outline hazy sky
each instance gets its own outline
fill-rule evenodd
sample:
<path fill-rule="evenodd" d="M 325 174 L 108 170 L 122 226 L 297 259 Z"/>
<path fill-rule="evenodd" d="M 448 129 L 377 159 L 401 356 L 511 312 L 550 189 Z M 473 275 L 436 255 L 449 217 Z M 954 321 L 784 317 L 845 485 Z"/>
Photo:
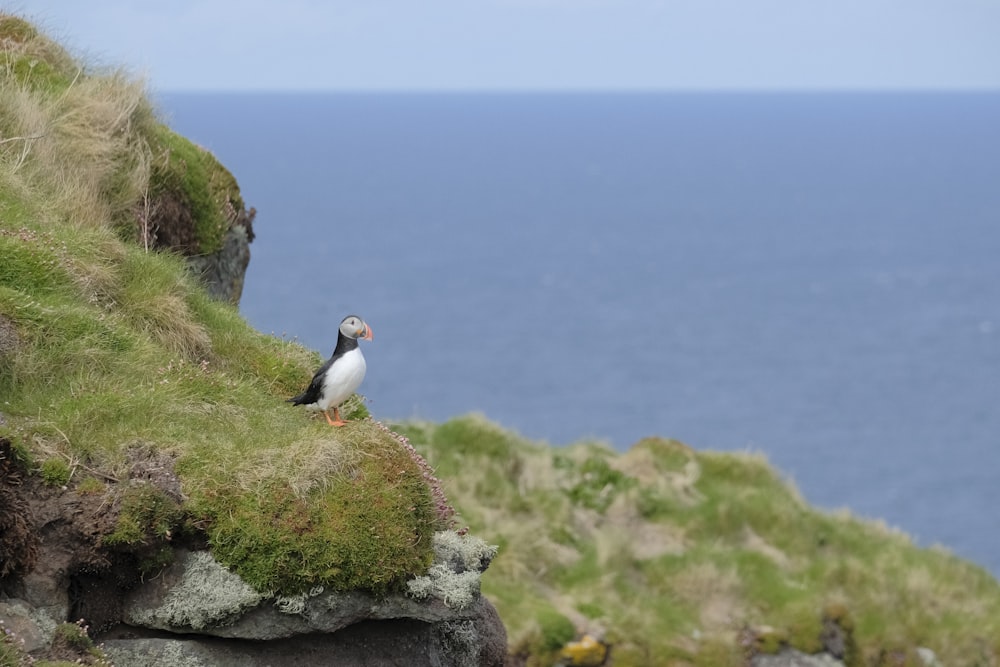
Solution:
<path fill-rule="evenodd" d="M 2 8 L 28 17 L 86 61 L 123 66 L 144 75 L 155 90 L 254 89 L 285 90 L 434 89 L 516 90 L 559 89 L 788 89 L 1000 88 L 1000 0 L 169 0 L 0 0 Z"/>

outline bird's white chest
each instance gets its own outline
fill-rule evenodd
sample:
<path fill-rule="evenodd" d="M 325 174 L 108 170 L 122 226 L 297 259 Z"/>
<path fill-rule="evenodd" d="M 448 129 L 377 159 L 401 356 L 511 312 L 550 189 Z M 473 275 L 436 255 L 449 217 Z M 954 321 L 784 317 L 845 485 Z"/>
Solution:
<path fill-rule="evenodd" d="M 317 405 L 322 410 L 338 406 L 350 396 L 360 385 L 366 373 L 366 363 L 360 348 L 355 348 L 337 359 L 328 370 L 323 381 L 322 392 Z"/>

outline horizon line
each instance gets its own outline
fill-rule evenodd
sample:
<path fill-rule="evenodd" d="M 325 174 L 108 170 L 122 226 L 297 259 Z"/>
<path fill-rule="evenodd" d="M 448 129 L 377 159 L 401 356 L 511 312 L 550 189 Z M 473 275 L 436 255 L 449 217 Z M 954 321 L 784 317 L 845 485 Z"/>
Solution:
<path fill-rule="evenodd" d="M 182 88 L 147 86 L 152 94 L 251 94 L 288 95 L 367 94 L 376 95 L 380 94 L 449 95 L 458 94 L 481 95 L 578 95 L 599 94 L 603 95 L 692 94 L 704 95 L 759 94 L 798 95 L 877 94 L 1000 94 L 1000 86 L 937 87 L 753 87 L 627 88 L 602 87 L 586 88 L 464 88 L 438 87 L 418 88 L 414 87 L 386 88 L 379 87 L 365 88 L 212 88 L 202 87 Z"/>

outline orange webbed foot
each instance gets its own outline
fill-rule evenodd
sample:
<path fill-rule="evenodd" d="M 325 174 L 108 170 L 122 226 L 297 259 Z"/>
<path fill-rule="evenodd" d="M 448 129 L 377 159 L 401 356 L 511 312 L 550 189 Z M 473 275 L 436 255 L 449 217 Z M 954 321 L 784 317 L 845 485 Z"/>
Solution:
<path fill-rule="evenodd" d="M 343 426 L 348 423 L 340 417 L 338 408 L 334 408 L 334 419 L 331 419 L 328 412 L 324 411 L 323 413 L 327 421 L 330 426 L 339 427 Z"/>

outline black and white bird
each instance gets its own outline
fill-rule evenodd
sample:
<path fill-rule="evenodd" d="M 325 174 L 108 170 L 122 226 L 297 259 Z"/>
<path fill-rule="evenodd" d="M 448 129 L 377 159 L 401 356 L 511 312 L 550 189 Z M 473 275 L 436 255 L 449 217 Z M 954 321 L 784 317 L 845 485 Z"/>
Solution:
<path fill-rule="evenodd" d="M 307 389 L 302 393 L 288 400 L 295 405 L 304 405 L 309 409 L 322 412 L 331 426 L 344 426 L 347 422 L 340 418 L 339 407 L 360 385 L 366 373 L 366 363 L 357 339 L 374 340 L 371 328 L 358 316 L 350 315 L 341 322 L 336 346 L 332 355 L 315 373 Z M 328 413 L 331 407 L 333 411 L 333 420 Z"/>

